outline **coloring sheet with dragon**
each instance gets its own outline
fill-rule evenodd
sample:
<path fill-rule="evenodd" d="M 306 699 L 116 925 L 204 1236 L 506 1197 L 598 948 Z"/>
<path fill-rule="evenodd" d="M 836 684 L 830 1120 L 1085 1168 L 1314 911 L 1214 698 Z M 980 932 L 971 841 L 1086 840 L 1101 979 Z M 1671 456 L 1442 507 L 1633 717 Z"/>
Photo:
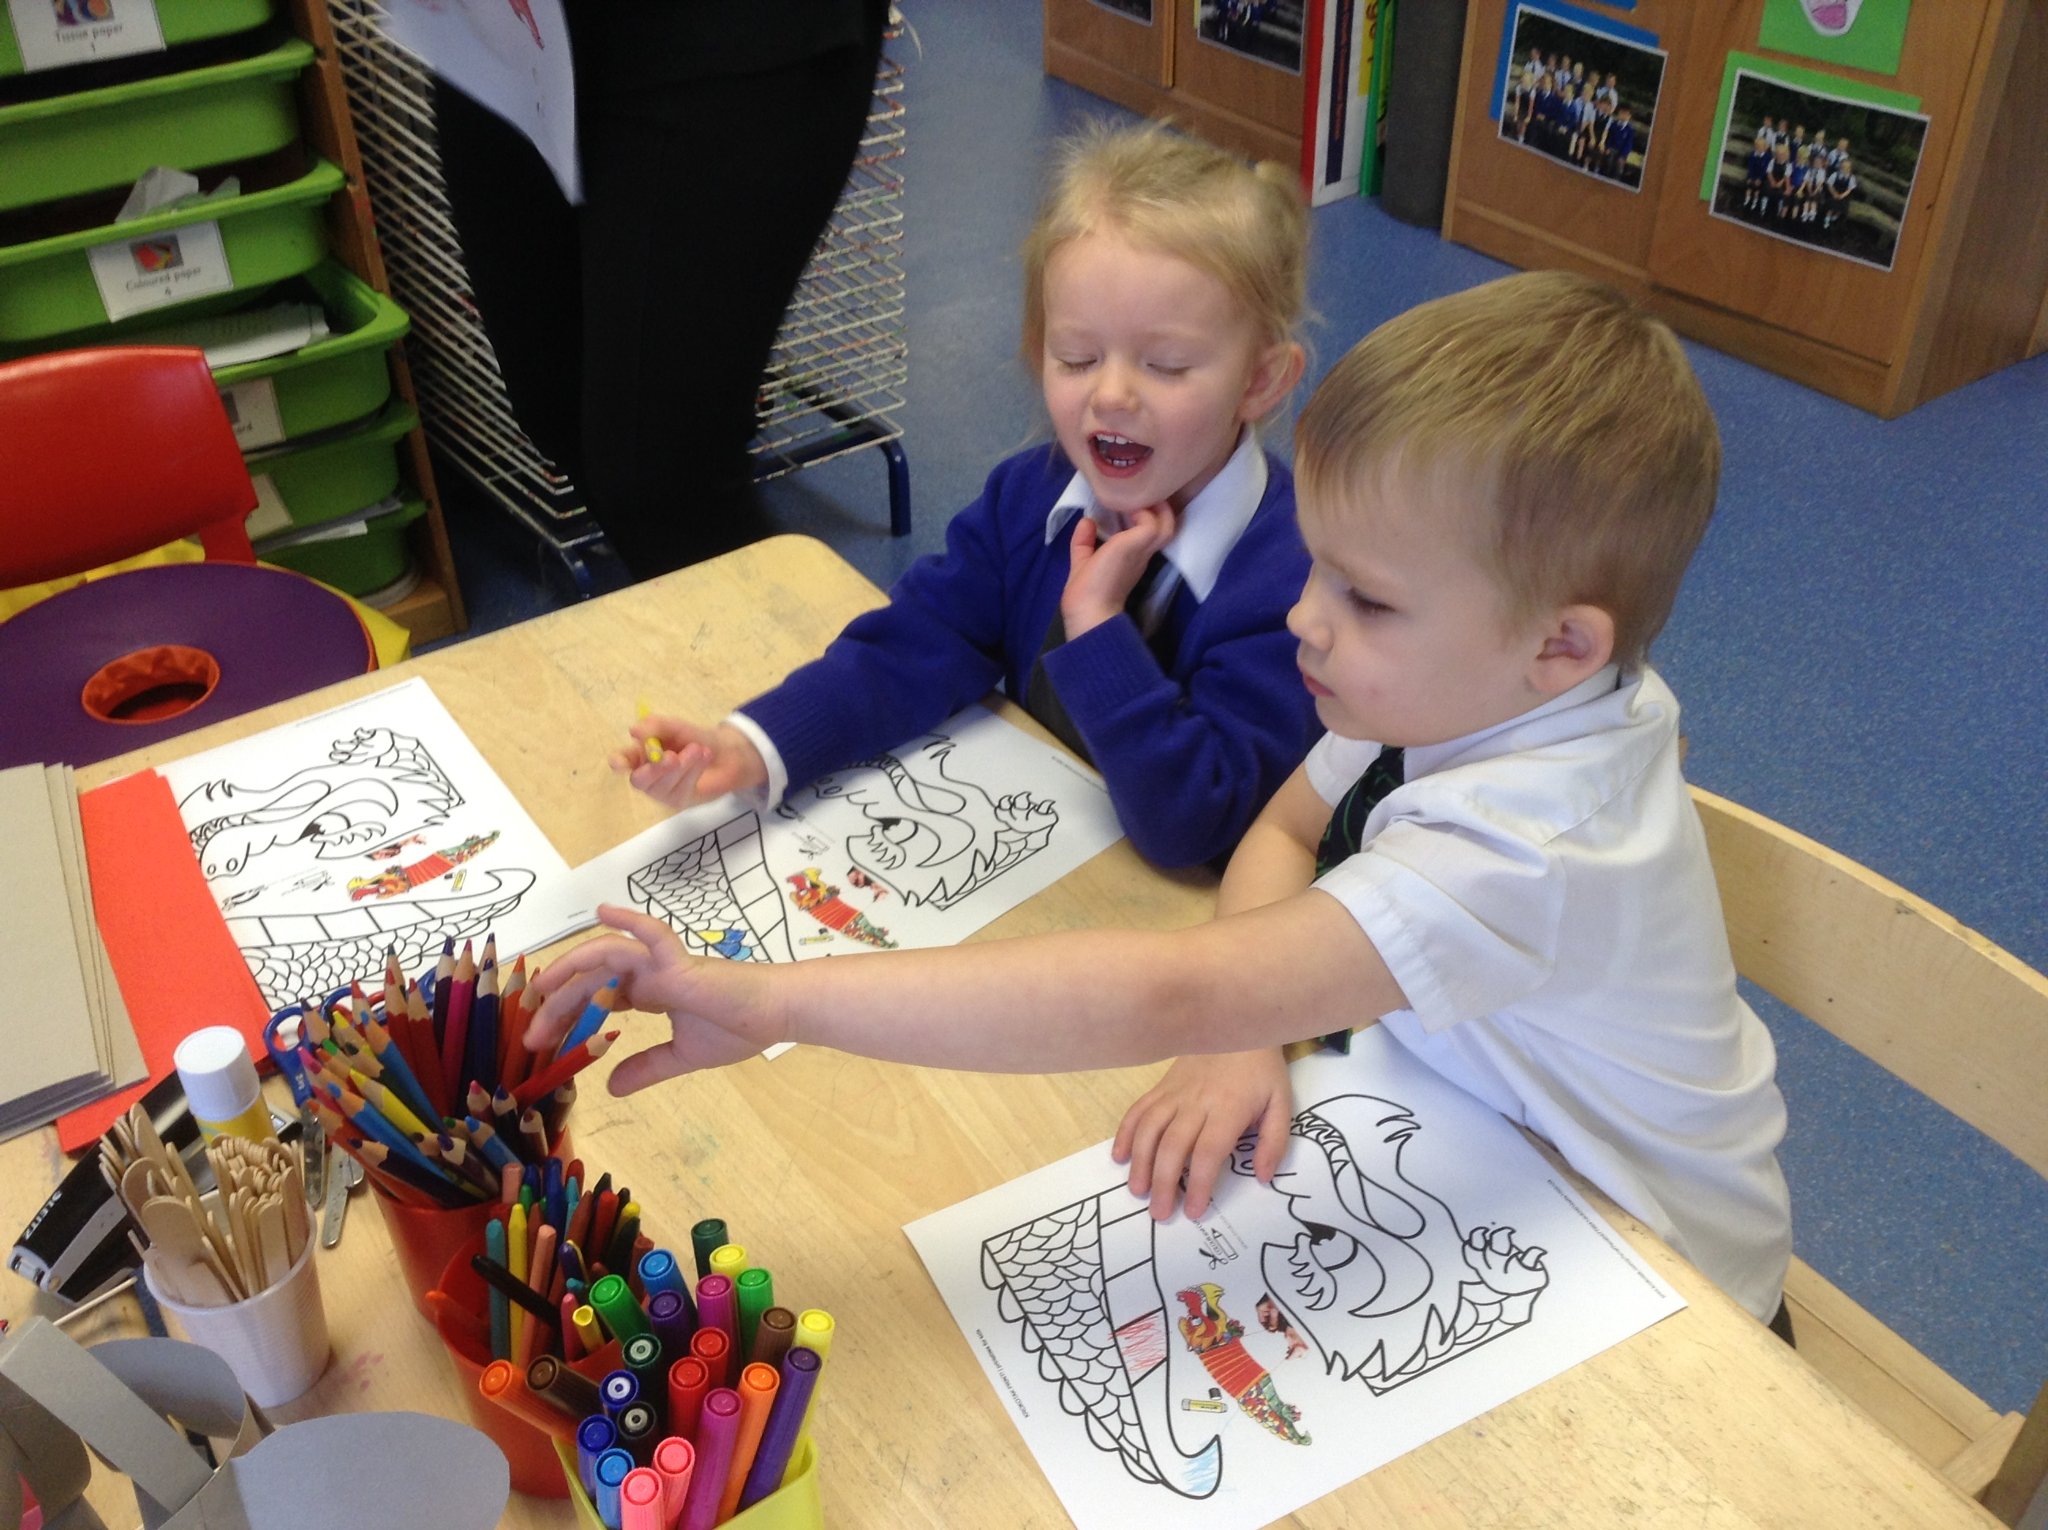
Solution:
<path fill-rule="evenodd" d="M 477 941 L 494 932 L 504 953 L 535 949 L 578 927 L 565 864 L 422 679 L 413 679 L 308 718 L 159 767 L 169 784 L 209 885 L 268 1005 L 274 1009 L 382 973 L 387 951 L 395 949 L 407 973 L 419 974 L 439 955 L 445 938 Z"/>
<path fill-rule="evenodd" d="M 677 814 L 573 873 L 592 920 L 599 902 L 623 903 L 665 920 L 692 954 L 758 962 L 787 962 L 870 950 L 954 944 L 1068 873 L 1122 836 L 1100 778 L 1066 755 L 977 706 L 960 712 L 937 731 L 791 792 L 780 806 L 760 812 L 729 797 Z"/>
<path fill-rule="evenodd" d="M 1235 1530 L 1269 1523 L 1662 1319 L 1685 1305 L 1509 1123 L 1425 1068 L 1376 1027 L 1356 1035 L 1350 1056 L 1324 1052 L 1296 1063 L 1290 1150 L 1270 1188 L 1251 1178 L 1248 1142 L 1240 1146 L 1205 1219 L 1154 1223 L 1102 1143 L 905 1228 L 992 1384 L 1079 1530 L 1126 1530 L 1134 1523 Z"/>

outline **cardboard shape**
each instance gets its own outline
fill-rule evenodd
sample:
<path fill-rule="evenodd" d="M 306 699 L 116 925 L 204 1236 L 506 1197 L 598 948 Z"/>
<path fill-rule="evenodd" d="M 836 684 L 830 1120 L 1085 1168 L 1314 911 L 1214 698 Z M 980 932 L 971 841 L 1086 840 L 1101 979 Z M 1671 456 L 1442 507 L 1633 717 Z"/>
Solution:
<path fill-rule="evenodd" d="M 433 1524 L 439 1530 L 485 1530 L 496 1524 L 510 1494 L 503 1454 L 479 1432 L 447 1419 L 412 1413 L 363 1413 L 307 1420 L 267 1434 L 223 1360 L 203 1348 L 167 1339 L 114 1341 L 87 1351 L 40 1317 L 0 1340 L 0 1466 L 19 1469 L 42 1506 L 46 1530 L 79 1530 L 102 1523 L 81 1497 L 89 1476 L 85 1447 L 132 1479 L 146 1530 L 358 1530 L 366 1524 Z M 210 1472 L 171 1420 L 234 1443 L 222 1465 Z M 0 1524 L 19 1523 L 22 1503 L 15 1470 L 0 1470 Z"/>

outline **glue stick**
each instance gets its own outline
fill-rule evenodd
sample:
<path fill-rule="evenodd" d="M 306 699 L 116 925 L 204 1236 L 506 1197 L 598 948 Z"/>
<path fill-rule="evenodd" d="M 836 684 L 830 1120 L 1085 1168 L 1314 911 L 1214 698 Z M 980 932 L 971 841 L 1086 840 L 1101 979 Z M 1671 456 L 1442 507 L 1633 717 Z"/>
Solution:
<path fill-rule="evenodd" d="M 257 1141 L 277 1139 L 269 1111 L 261 1095 L 254 1061 L 241 1034 L 232 1027 L 214 1026 L 195 1031 L 179 1043 L 174 1053 L 174 1065 L 196 1122 L 207 1142 L 225 1134 Z"/>

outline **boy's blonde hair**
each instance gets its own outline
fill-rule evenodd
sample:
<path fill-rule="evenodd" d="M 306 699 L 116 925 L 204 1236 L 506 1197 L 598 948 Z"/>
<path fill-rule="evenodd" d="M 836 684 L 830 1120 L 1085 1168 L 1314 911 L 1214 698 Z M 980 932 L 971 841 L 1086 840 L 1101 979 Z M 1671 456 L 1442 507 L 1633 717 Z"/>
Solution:
<path fill-rule="evenodd" d="M 1536 272 L 1511 276 L 1416 307 L 1377 328 L 1338 362 L 1308 401 L 1296 426 L 1298 495 L 1339 514 L 1358 486 L 1393 468 L 1405 484 L 1444 484 L 1475 501 L 1469 536 L 1503 592 L 1510 624 L 1564 604 L 1593 604 L 1614 618 L 1616 658 L 1640 661 L 1668 617 L 1682 577 L 1713 510 L 1721 461 L 1717 427 L 1697 380 L 1671 330 L 1604 283 L 1565 272 Z"/>
<path fill-rule="evenodd" d="M 1023 360 L 1034 373 L 1042 365 L 1045 321 L 1043 274 L 1054 251 L 1078 236 L 1110 228 L 1134 245 L 1177 257 L 1218 280 L 1249 313 L 1267 341 L 1291 340 L 1305 305 L 1308 215 L 1294 175 L 1275 163 L 1255 164 L 1154 122 L 1130 128 L 1094 123 L 1063 141 L 1057 150 L 1052 182 L 1023 246 Z"/>

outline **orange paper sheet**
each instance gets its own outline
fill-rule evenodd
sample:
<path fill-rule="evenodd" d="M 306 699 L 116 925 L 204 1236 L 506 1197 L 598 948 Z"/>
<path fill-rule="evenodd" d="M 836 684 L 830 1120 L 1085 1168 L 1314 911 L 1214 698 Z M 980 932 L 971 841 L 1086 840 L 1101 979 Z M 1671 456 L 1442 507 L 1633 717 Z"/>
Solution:
<path fill-rule="evenodd" d="M 143 771 L 82 794 L 80 804 L 93 901 L 104 942 L 149 1068 L 148 1081 L 85 1105 L 58 1120 L 59 1142 L 68 1153 L 88 1146 L 148 1088 L 171 1072 L 177 1041 L 201 1025 L 229 1024 L 244 1032 L 257 1059 L 263 1059 L 262 1030 L 269 1017 L 261 995 L 211 895 L 168 784 L 155 771 Z"/>

